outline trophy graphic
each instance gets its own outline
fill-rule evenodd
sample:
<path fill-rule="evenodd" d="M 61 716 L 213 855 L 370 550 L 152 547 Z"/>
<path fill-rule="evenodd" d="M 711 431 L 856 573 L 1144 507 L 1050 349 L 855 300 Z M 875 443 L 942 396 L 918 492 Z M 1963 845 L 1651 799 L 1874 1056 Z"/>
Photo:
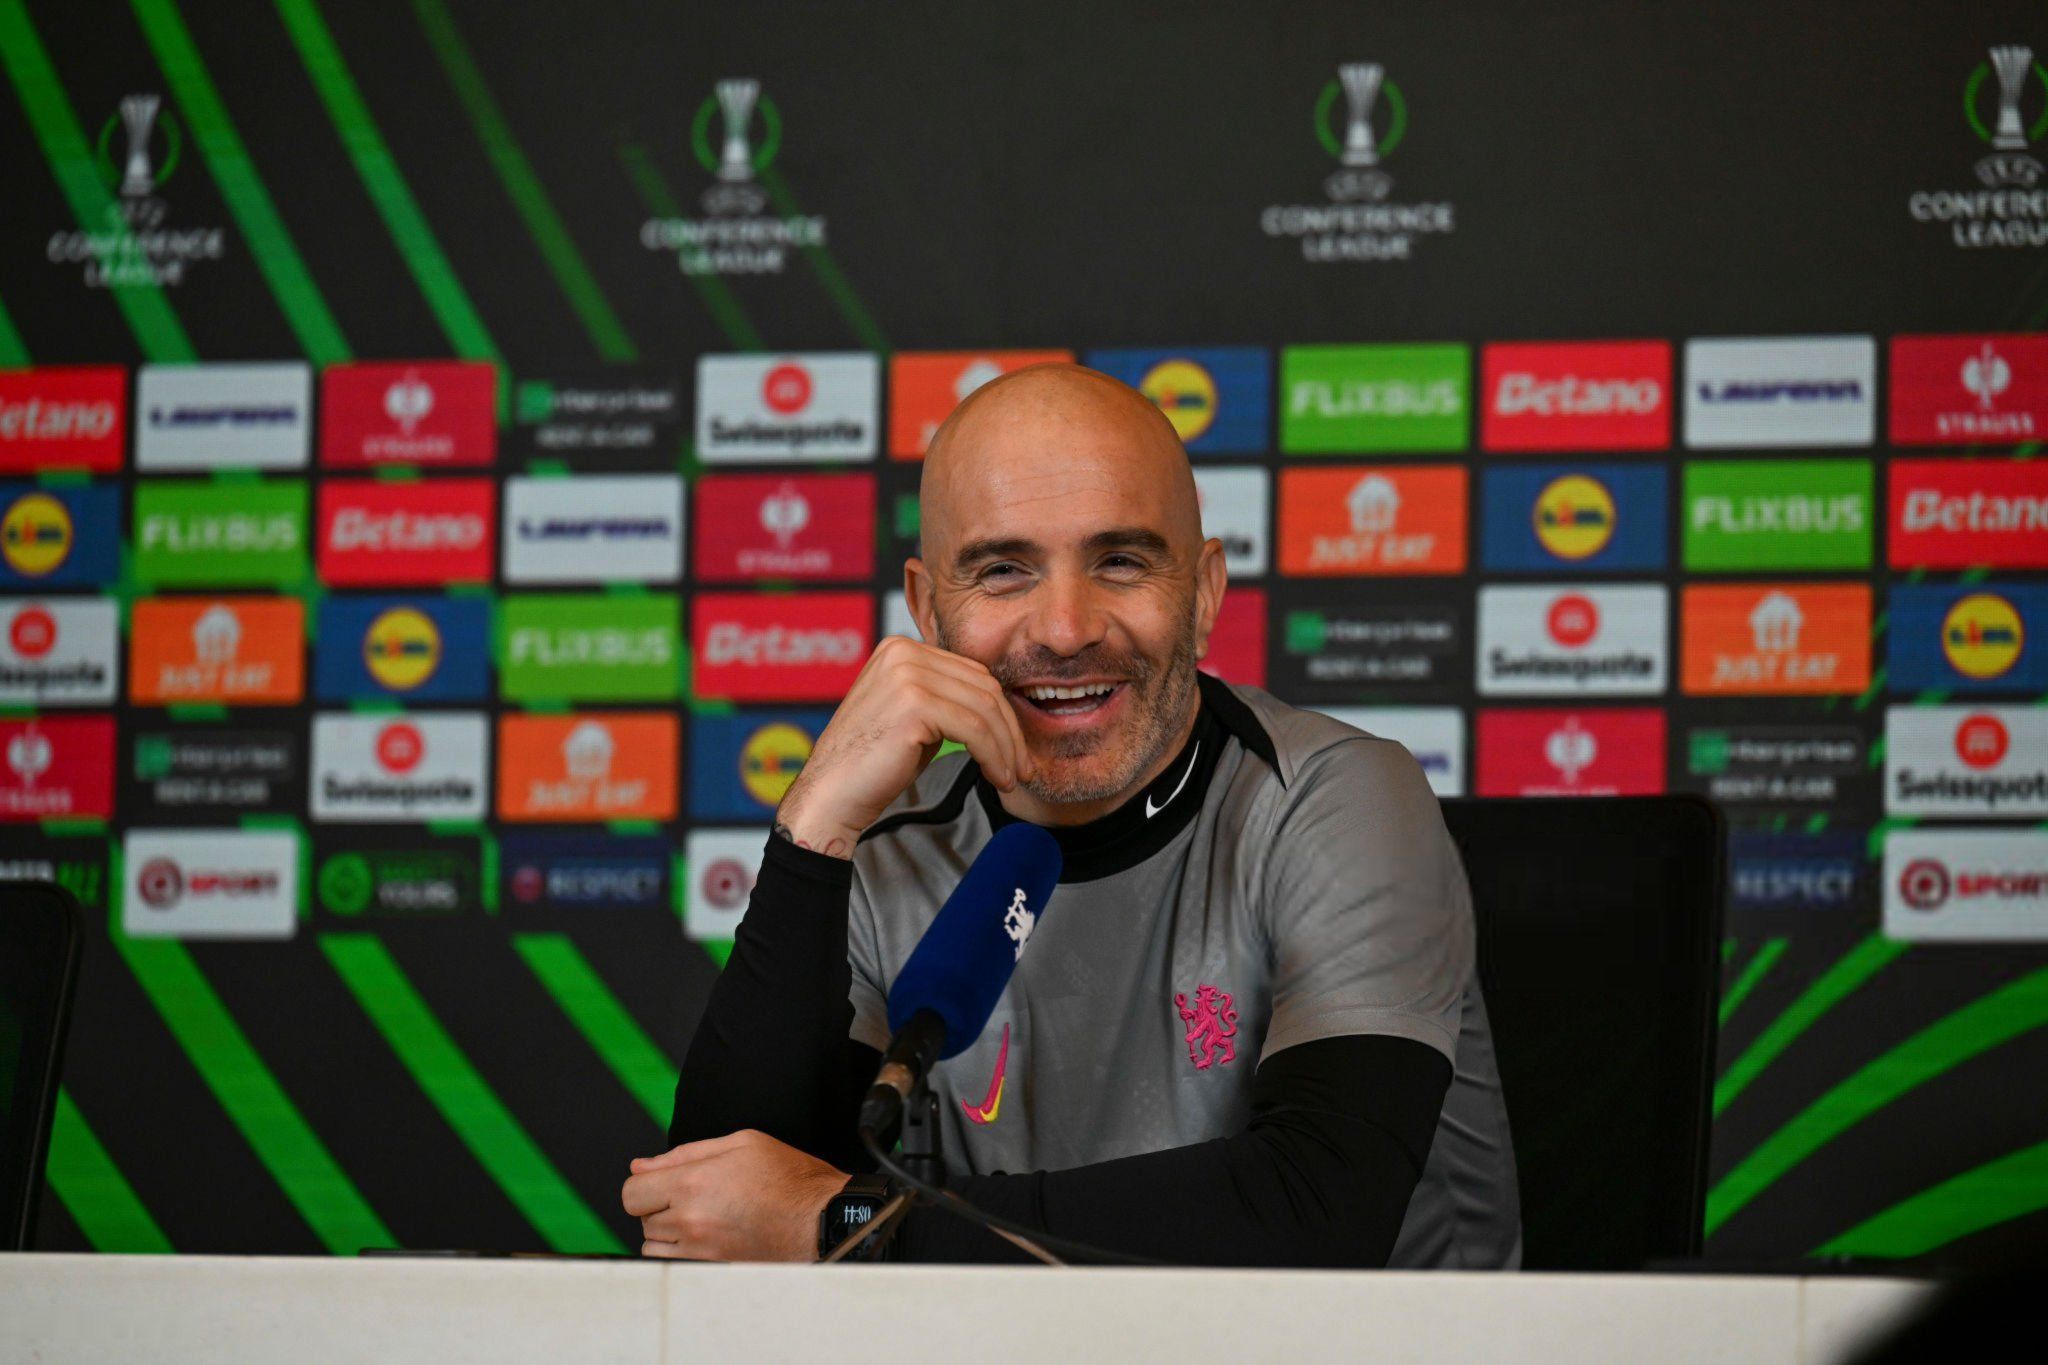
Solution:
<path fill-rule="evenodd" d="M 2024 151 L 2028 145 L 2021 121 L 2019 106 L 2026 78 L 2031 68 L 2033 55 L 2030 47 L 2022 45 L 2004 45 L 1989 49 L 1989 57 L 2000 86 L 1999 109 L 1993 141 L 1994 149 L 2000 151 Z"/>
<path fill-rule="evenodd" d="M 1376 63 L 1347 63 L 1339 66 L 1339 76 L 1345 95 L 1349 114 L 1340 162 L 1347 167 L 1374 166 L 1378 161 L 1378 154 L 1370 121 L 1370 113 L 1384 80 L 1384 67 Z"/>
<path fill-rule="evenodd" d="M 120 100 L 119 111 L 127 137 L 127 150 L 119 193 L 125 197 L 139 197 L 149 195 L 154 188 L 154 178 L 148 151 L 150 133 L 161 103 L 159 96 L 151 94 L 132 94 Z"/>
<path fill-rule="evenodd" d="M 725 135 L 717 175 L 722 181 L 737 182 L 751 179 L 753 172 L 746 132 L 759 91 L 759 82 L 752 79 L 729 79 L 716 82 L 716 94 L 723 116 Z"/>

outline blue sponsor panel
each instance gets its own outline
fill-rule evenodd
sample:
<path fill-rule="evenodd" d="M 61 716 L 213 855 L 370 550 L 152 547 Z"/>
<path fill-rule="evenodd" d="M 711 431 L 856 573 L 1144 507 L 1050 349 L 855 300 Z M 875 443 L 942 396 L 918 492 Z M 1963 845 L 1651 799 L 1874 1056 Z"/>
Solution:
<path fill-rule="evenodd" d="M 672 909 L 672 845 L 657 837 L 562 834 L 506 834 L 500 842 L 499 861 L 503 883 L 502 905 L 514 909 Z"/>
<path fill-rule="evenodd" d="M 1730 834 L 1730 909 L 1746 911 L 1825 911 L 1851 908 L 1857 901 L 1858 890 L 1868 868 L 1864 836 L 1854 831 L 1835 830 L 1812 833 L 1770 833 L 1737 830 Z"/>
<path fill-rule="evenodd" d="M 811 748 L 833 714 L 828 710 L 757 710 L 730 715 L 694 717 L 691 721 L 689 799 L 690 814 L 696 819 L 756 823 L 771 815 L 811 752 Z"/>
<path fill-rule="evenodd" d="M 22 482 L 0 483 L 0 588 L 40 588 L 49 586 L 106 585 L 118 579 L 122 538 L 119 489 L 110 485 L 46 486 Z"/>
<path fill-rule="evenodd" d="M 2048 585 L 1990 581 L 1968 584 L 1898 585 L 1889 594 L 1887 682 L 1893 693 L 1929 690 L 1971 693 L 2032 693 L 2048 690 Z"/>
<path fill-rule="evenodd" d="M 1271 416 L 1271 352 L 1261 347 L 1196 347 L 1192 348 L 1116 348 L 1088 352 L 1083 363 L 1133 387 L 1157 403 L 1175 427 L 1190 455 L 1262 453 L 1269 448 Z"/>
<path fill-rule="evenodd" d="M 1484 568 L 1552 573 L 1651 570 L 1665 568 L 1669 553 L 1665 467 L 1658 465 L 1596 463 L 1579 465 L 1555 464 L 1488 468 L 1482 471 L 1481 557 Z"/>
<path fill-rule="evenodd" d="M 409 701 L 465 701 L 486 699 L 490 691 L 490 604 L 479 598 L 380 596 L 323 599 L 319 605 L 315 671 L 316 696 L 321 700 L 398 699 Z"/>

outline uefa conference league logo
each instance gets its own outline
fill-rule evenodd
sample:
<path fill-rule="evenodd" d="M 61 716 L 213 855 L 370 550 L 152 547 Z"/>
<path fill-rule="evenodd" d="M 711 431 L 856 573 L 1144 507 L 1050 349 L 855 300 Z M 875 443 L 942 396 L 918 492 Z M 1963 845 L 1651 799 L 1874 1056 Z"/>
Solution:
<path fill-rule="evenodd" d="M 793 251 L 826 245 L 826 221 L 824 216 L 771 212 L 771 190 L 762 184 L 780 150 L 783 124 L 779 110 L 754 78 L 721 78 L 699 106 L 690 126 L 690 146 L 696 161 L 713 181 L 700 195 L 704 218 L 651 218 L 643 224 L 639 237 L 645 249 L 676 253 L 680 269 L 688 276 L 782 274 Z M 714 150 L 713 123 L 720 133 Z"/>
<path fill-rule="evenodd" d="M 160 94 L 134 93 L 123 97 L 101 126 L 94 148 L 94 166 L 112 196 L 106 208 L 106 221 L 89 229 L 53 231 L 46 245 L 46 258 L 55 264 L 80 266 L 84 283 L 93 288 L 178 285 L 195 262 L 221 259 L 225 250 L 225 228 L 173 226 L 169 221 L 169 203 L 157 193 L 176 171 L 183 156 L 185 138 L 181 124 L 164 108 Z"/>
<path fill-rule="evenodd" d="M 1992 150 L 1973 164 L 1978 188 L 1914 191 L 1909 197 L 1909 213 L 1916 221 L 1946 224 L 1952 244 L 1961 250 L 1990 247 L 2038 247 L 2048 243 L 2048 186 L 2043 185 L 2044 167 L 2029 149 L 2048 134 L 2048 74 L 2030 46 L 2011 44 L 1991 47 L 1969 75 L 1964 88 L 1965 117 L 1973 135 Z"/>

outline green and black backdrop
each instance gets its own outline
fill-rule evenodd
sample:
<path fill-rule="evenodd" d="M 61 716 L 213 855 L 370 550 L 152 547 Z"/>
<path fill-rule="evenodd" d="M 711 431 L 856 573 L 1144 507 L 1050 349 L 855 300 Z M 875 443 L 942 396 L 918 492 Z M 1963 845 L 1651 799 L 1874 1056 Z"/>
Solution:
<path fill-rule="evenodd" d="M 1035 354 L 1077 355 L 1158 398 L 1187 438 L 1236 579 L 1212 666 L 1304 704 L 1373 711 L 1450 792 L 1708 791 L 1734 825 L 1708 1247 L 1731 1257 L 1960 1254 L 2045 1226 L 2048 1068 L 2048 487 L 2031 458 L 2048 416 L 2048 31 L 2037 6 L 1484 4 L 1104 5 L 554 4 L 512 0 L 0 0 L 0 818 L 6 872 L 69 884 L 92 917 L 39 1237 L 52 1250 L 347 1253 L 368 1245 L 624 1250 L 623 1163 L 660 1147 L 676 1065 L 721 962 L 773 801 L 879 631 L 916 532 L 914 450 L 960 391 Z"/>

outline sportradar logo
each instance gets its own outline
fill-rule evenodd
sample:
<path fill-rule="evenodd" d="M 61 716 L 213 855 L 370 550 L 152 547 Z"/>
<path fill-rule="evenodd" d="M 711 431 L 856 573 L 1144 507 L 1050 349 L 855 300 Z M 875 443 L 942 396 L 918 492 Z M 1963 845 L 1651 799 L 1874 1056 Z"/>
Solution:
<path fill-rule="evenodd" d="M 1973 164 L 1976 187 L 1919 190 L 1909 194 L 1909 214 L 1917 221 L 1946 225 L 1952 245 L 1959 249 L 2037 247 L 2048 244 L 2048 196 L 2033 192 L 2042 188 L 2044 167 L 2031 151 L 2048 133 L 2048 72 L 2028 44 L 2002 44 L 1989 47 L 1966 77 L 1963 90 L 1963 119 L 1978 146 L 1990 149 Z"/>
<path fill-rule="evenodd" d="M 387 609 L 372 621 L 363 639 L 363 658 L 371 677 L 382 686 L 393 691 L 412 691 L 433 676 L 442 658 L 442 636 L 430 616 L 410 606 Z"/>
<path fill-rule="evenodd" d="M 1947 612 L 1941 627 L 1941 646 L 1947 661 L 1959 672 L 1974 680 L 1996 679 L 2010 671 L 2020 658 L 2026 641 L 2022 617 L 2012 602 L 1997 593 L 1975 593 L 1962 598 Z"/>
<path fill-rule="evenodd" d="M 1615 499 L 1600 481 L 1582 474 L 1570 474 L 1552 481 L 1540 491 L 1533 510 L 1534 531 L 1540 544 L 1549 552 L 1566 560 L 1580 560 L 1598 554 L 1613 537 L 1616 521 Z"/>

